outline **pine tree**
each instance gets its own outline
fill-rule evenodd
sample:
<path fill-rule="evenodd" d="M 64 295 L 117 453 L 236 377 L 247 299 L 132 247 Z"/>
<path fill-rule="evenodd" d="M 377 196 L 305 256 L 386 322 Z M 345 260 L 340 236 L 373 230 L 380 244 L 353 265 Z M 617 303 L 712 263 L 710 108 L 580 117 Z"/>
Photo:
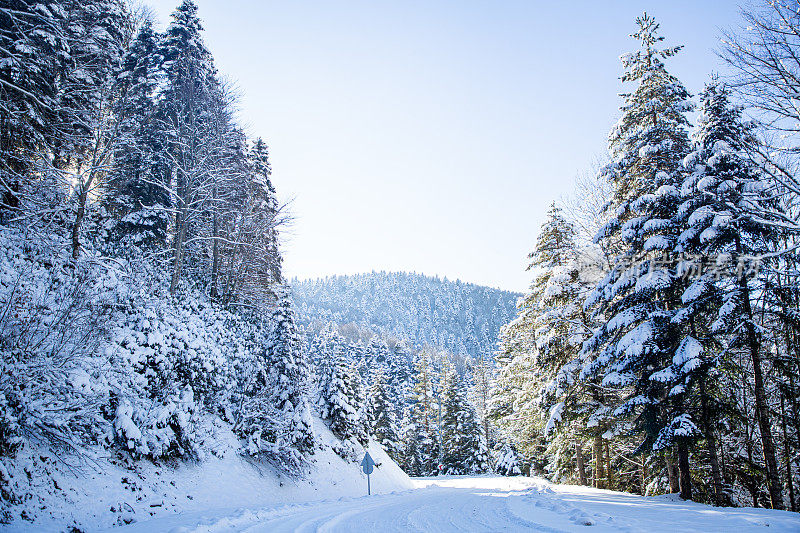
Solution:
<path fill-rule="evenodd" d="M 301 350 L 301 343 L 296 327 L 295 315 L 289 298 L 284 296 L 271 316 L 275 326 L 271 336 L 267 342 L 266 350 L 267 358 L 270 363 L 267 383 L 272 397 L 272 404 L 283 417 L 285 425 L 277 436 L 277 443 L 293 448 L 302 454 L 313 454 L 314 440 L 308 398 L 308 387 L 309 371 L 305 356 Z"/>
<path fill-rule="evenodd" d="M 3 104 L 0 108 L 0 222 L 4 222 L 10 214 L 20 208 L 20 196 L 31 179 L 30 173 L 38 151 L 44 147 L 45 151 L 50 149 L 57 133 L 57 115 L 59 107 L 58 81 L 64 77 L 69 66 L 69 38 L 66 28 L 67 13 L 62 2 L 54 0 L 16 0 L 4 3 L 0 10 L 0 100 Z"/>
<path fill-rule="evenodd" d="M 489 412 L 491 388 L 491 378 L 493 370 L 485 358 L 481 357 L 477 361 L 473 361 L 467 366 L 471 377 L 470 381 L 471 385 L 469 391 L 469 400 L 475 408 L 478 421 L 481 426 L 484 441 L 489 449 L 493 448 L 494 442 L 493 432 L 490 427 Z M 489 458 L 491 463 L 492 458 L 491 454 Z"/>
<path fill-rule="evenodd" d="M 420 426 L 416 419 L 414 405 L 413 404 L 406 406 L 403 414 L 401 434 L 401 440 L 399 466 L 410 476 L 422 476 L 429 475 L 421 446 L 422 439 L 420 433 Z"/>
<path fill-rule="evenodd" d="M 507 443 L 503 443 L 494 451 L 495 459 L 495 465 L 494 470 L 497 474 L 505 476 L 512 476 L 521 475 L 522 473 L 519 462 L 519 458 L 512 446 Z"/>
<path fill-rule="evenodd" d="M 117 77 L 117 97 L 114 109 L 118 117 L 120 131 L 127 139 L 116 148 L 115 159 L 115 169 L 109 178 L 105 200 L 106 208 L 114 216 L 115 224 L 111 237 L 122 246 L 164 246 L 166 237 L 169 200 L 169 180 L 167 162 L 163 157 L 164 141 L 157 126 L 157 111 L 156 94 L 160 78 L 159 36 L 148 19 L 142 26 L 124 56 L 121 70 Z"/>
<path fill-rule="evenodd" d="M 690 173 L 683 183 L 684 202 L 680 211 L 687 228 L 680 237 L 681 251 L 687 254 L 684 269 L 694 279 L 681 298 L 685 305 L 680 318 L 691 323 L 692 335 L 686 337 L 676 358 L 674 371 L 676 386 L 687 389 L 696 382 L 700 388 L 693 401 L 697 406 L 711 457 L 715 498 L 722 504 L 722 481 L 716 454 L 714 414 L 719 411 L 719 393 L 714 393 L 719 358 L 731 360 L 731 352 L 746 351 L 752 366 L 756 415 L 766 467 L 770 497 L 773 508 L 782 509 L 784 505 L 764 381 L 763 346 L 752 304 L 761 282 L 756 275 L 758 257 L 774 249 L 779 238 L 780 208 L 761 172 L 746 154 L 745 149 L 755 142 L 751 125 L 743 120 L 741 108 L 731 104 L 729 89 L 719 81 L 708 84 L 700 97 L 701 105 L 693 152 L 685 160 Z M 715 355 L 713 349 L 722 338 L 722 353 Z"/>
<path fill-rule="evenodd" d="M 330 416 L 328 398 L 331 382 L 337 369 L 337 362 L 345 358 L 346 341 L 338 332 L 335 324 L 329 322 L 314 338 L 312 343 L 317 371 L 317 382 L 318 392 L 317 403 L 321 417 L 327 420 Z"/>
<path fill-rule="evenodd" d="M 94 139 L 91 133 L 94 122 L 98 120 L 97 111 L 101 101 L 108 97 L 105 93 L 108 80 L 118 72 L 123 53 L 123 45 L 129 37 L 130 21 L 125 3 L 121 0 L 69 0 L 65 2 L 67 10 L 67 23 L 65 27 L 69 41 L 70 68 L 66 71 L 65 79 L 59 80 L 59 97 L 62 122 L 55 151 L 56 159 L 64 163 L 71 161 L 80 164 L 86 156 L 86 152 L 94 149 Z"/>
<path fill-rule="evenodd" d="M 166 139 L 170 159 L 175 203 L 174 208 L 171 293 L 175 291 L 184 272 L 184 262 L 188 252 L 186 244 L 191 238 L 206 207 L 213 186 L 215 153 L 220 147 L 214 134 L 213 110 L 212 106 L 214 90 L 218 87 L 211 55 L 205 46 L 201 34 L 202 26 L 198 17 L 196 4 L 191 0 L 184 0 L 172 15 L 172 20 L 162 39 L 161 54 L 164 58 L 163 69 L 166 80 L 159 112 L 160 126 Z"/>
<path fill-rule="evenodd" d="M 416 456 L 414 460 L 420 463 L 419 475 L 435 475 L 438 471 L 437 465 L 439 454 L 439 449 L 436 424 L 437 416 L 434 403 L 432 367 L 429 351 L 423 350 L 418 356 L 415 365 L 414 384 L 412 389 L 407 427 L 409 430 L 407 434 L 417 440 L 414 444 L 406 443 L 406 447 L 412 447 L 416 449 Z"/>
<path fill-rule="evenodd" d="M 561 370 L 574 360 L 578 350 L 577 345 L 586 328 L 582 310 L 576 303 L 581 295 L 580 269 L 574 228 L 563 217 L 559 208 L 552 204 L 539 235 L 535 249 L 529 256 L 532 261 L 528 269 L 537 272 L 529 291 L 520 301 L 518 315 L 502 332 L 499 359 L 509 360 L 500 370 L 494 389 L 494 416 L 509 441 L 513 442 L 530 462 L 541 455 L 543 422 L 542 409 L 560 417 L 563 410 L 563 402 L 556 406 L 561 397 L 567 394 L 565 385 L 574 383 L 568 373 Z M 504 416 L 497 408 L 506 405 Z"/>
<path fill-rule="evenodd" d="M 555 456 L 562 460 L 559 465 L 547 467 L 555 477 L 585 482 L 582 461 L 583 440 L 588 437 L 599 439 L 607 428 L 597 417 L 589 424 L 589 415 L 604 409 L 607 393 L 596 381 L 579 380 L 581 363 L 579 353 L 582 342 L 592 334 L 594 324 L 583 309 L 581 303 L 589 293 L 597 275 L 602 269 L 596 249 L 578 249 L 575 228 L 561 216 L 560 209 L 553 206 L 531 257 L 531 268 L 538 272 L 530 296 L 530 326 L 534 331 L 535 343 L 531 374 L 536 377 L 525 390 L 525 396 L 520 403 L 539 415 L 529 430 L 540 430 L 548 441 L 548 450 L 560 450 Z"/>
<path fill-rule="evenodd" d="M 342 440 L 354 439 L 362 444 L 366 444 L 368 438 L 365 425 L 363 405 L 360 391 L 361 387 L 361 379 L 358 373 L 356 363 L 349 360 L 343 352 L 334 362 L 331 376 L 324 394 L 328 422 L 333 433 Z"/>
<path fill-rule="evenodd" d="M 685 282 L 675 274 L 670 258 L 675 248 L 679 230 L 676 220 L 682 180 L 682 161 L 689 148 L 685 112 L 691 109 L 688 93 L 679 80 L 667 72 L 662 61 L 678 52 L 680 47 L 659 49 L 658 24 L 646 14 L 636 20 L 640 29 L 632 36 L 641 42 L 641 50 L 622 57 L 625 70 L 622 81 L 638 83 L 635 91 L 626 95 L 621 118 L 609 137 L 612 161 L 602 172 L 614 186 L 614 196 L 608 210 L 611 218 L 597 238 L 617 241 L 622 251 L 611 271 L 587 299 L 587 306 L 595 307 L 594 316 L 603 324 L 583 346 L 583 356 L 588 360 L 583 369 L 584 376 L 602 380 L 602 385 L 619 388 L 626 396 L 613 414 L 624 419 L 632 419 L 645 436 L 639 450 L 663 450 L 677 444 L 683 498 L 692 498 L 687 444 L 698 432 L 693 420 L 680 408 L 684 391 L 670 387 L 672 361 L 681 344 L 683 327 L 676 315 Z"/>
<path fill-rule="evenodd" d="M 451 366 L 446 373 L 443 398 L 442 430 L 442 459 L 443 473 L 458 475 L 485 473 L 489 470 L 487 445 L 483 438 L 482 431 L 473 406 L 467 401 L 466 386 L 463 379 Z"/>
<path fill-rule="evenodd" d="M 369 392 L 369 403 L 370 433 L 381 445 L 390 457 L 396 461 L 400 460 L 401 452 L 400 433 L 397 422 L 395 409 L 386 379 L 386 373 L 380 368 L 373 376 L 373 380 Z"/>
<path fill-rule="evenodd" d="M 248 155 L 252 171 L 251 199 L 255 204 L 255 213 L 264 222 L 256 225 L 263 228 L 266 234 L 262 236 L 264 241 L 262 254 L 265 252 L 263 269 L 272 283 L 282 283 L 282 258 L 278 249 L 278 232 L 277 232 L 279 209 L 276 192 L 271 180 L 272 171 L 269 161 L 268 149 L 266 143 L 259 137 L 253 143 Z"/>

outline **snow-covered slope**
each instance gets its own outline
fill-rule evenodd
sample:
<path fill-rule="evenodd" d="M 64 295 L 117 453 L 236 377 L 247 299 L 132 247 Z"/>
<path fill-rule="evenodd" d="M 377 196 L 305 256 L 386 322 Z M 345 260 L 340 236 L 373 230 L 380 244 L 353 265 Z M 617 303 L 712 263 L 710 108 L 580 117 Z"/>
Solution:
<path fill-rule="evenodd" d="M 122 530 L 126 533 L 158 531 L 209 533 L 243 531 L 251 533 L 271 532 L 339 531 L 343 532 L 390 531 L 458 532 L 463 531 L 534 531 L 551 533 L 587 530 L 600 533 L 669 532 L 744 532 L 753 531 L 792 532 L 800 531 L 800 516 L 790 512 L 748 508 L 717 508 L 680 500 L 673 496 L 645 497 L 584 487 L 553 485 L 539 478 L 445 477 L 413 480 L 417 490 L 371 496 L 349 497 L 345 492 L 325 494 L 326 500 L 321 502 L 242 509 L 232 513 L 205 513 L 172 517 L 167 520 L 140 523 Z"/>
<path fill-rule="evenodd" d="M 413 273 L 399 272 L 374 272 L 370 273 L 330 277 L 316 280 L 292 281 L 292 288 L 299 317 L 308 328 L 316 330 L 327 322 L 342 324 L 355 324 L 370 331 L 396 337 L 419 346 L 430 344 L 447 350 L 455 354 L 468 354 L 475 357 L 493 352 L 500 327 L 509 321 L 515 314 L 515 305 L 519 294 L 483 286 Z"/>
<path fill-rule="evenodd" d="M 355 497 L 367 493 L 367 481 L 358 463 L 345 461 L 334 452 L 334 447 L 342 445 L 319 420 L 315 420 L 315 430 L 320 446 L 305 471 L 303 479 L 291 479 L 279 474 L 268 465 L 252 463 L 236 452 L 235 437 L 224 424 L 220 424 L 213 442 L 208 442 L 207 459 L 197 463 L 154 464 L 146 461 L 137 461 L 129 468 L 107 457 L 95 457 L 94 461 L 71 467 L 46 451 L 40 451 L 53 472 L 54 486 L 43 486 L 37 492 L 37 501 L 29 502 L 32 507 L 47 507 L 47 513 L 40 513 L 34 522 L 18 521 L 9 526 L 0 526 L 3 531 L 63 531 L 74 525 L 80 531 L 100 531 L 130 522 L 134 531 L 169 531 L 167 524 L 202 521 L 207 516 L 228 516 L 240 508 L 257 508 L 314 501 L 334 497 Z M 413 488 L 412 482 L 377 444 L 371 443 L 368 449 L 378 466 L 371 478 L 373 493 L 380 494 Z M 356 450 L 359 461 L 363 450 Z"/>

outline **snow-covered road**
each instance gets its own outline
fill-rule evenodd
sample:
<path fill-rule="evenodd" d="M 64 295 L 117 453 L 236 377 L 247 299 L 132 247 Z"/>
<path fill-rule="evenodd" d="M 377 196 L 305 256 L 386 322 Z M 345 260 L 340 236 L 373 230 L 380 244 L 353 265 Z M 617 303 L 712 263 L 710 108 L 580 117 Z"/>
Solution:
<path fill-rule="evenodd" d="M 671 496 L 645 498 L 637 496 L 582 487 L 552 485 L 540 478 L 450 477 L 414 480 L 418 488 L 397 493 L 238 511 L 231 513 L 179 516 L 135 524 L 125 531 L 168 531 L 172 533 L 237 531 L 253 533 L 263 532 L 368 531 L 408 531 L 441 532 L 464 531 L 530 531 L 553 532 L 589 530 L 595 532 L 654 532 L 695 531 L 704 533 L 741 531 L 800 532 L 800 516 L 794 513 L 757 509 L 721 509 L 679 500 Z"/>

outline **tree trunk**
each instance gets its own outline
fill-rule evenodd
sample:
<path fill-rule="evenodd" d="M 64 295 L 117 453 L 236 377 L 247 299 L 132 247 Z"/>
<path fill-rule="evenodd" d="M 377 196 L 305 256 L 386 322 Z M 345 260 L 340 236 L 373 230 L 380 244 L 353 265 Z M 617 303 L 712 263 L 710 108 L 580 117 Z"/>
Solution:
<path fill-rule="evenodd" d="M 578 474 L 579 482 L 582 486 L 586 486 L 587 482 L 584 463 L 582 442 L 576 442 L 575 445 L 576 461 L 576 465 Z"/>
<path fill-rule="evenodd" d="M 170 292 L 174 293 L 178 284 L 182 267 L 184 241 L 186 233 L 185 210 L 181 209 L 178 216 L 174 249 L 173 270 L 170 288 Z"/>
<path fill-rule="evenodd" d="M 602 442 L 600 435 L 594 437 L 592 450 L 593 456 L 593 480 L 595 488 L 603 488 L 602 481 L 604 477 L 603 470 L 603 465 Z"/>
<path fill-rule="evenodd" d="M 678 463 L 680 475 L 680 497 L 685 500 L 692 500 L 692 487 L 688 445 L 682 441 L 677 444 L 678 454 Z"/>
<path fill-rule="evenodd" d="M 746 276 L 740 275 L 738 281 L 745 318 L 745 331 L 753 368 L 755 405 L 756 414 L 767 473 L 768 487 L 772 508 L 782 510 L 784 506 L 774 443 L 771 428 L 771 424 L 764 383 L 760 350 L 760 344 L 755 330 L 753 313 L 751 305 L 749 288 Z M 741 253 L 741 244 L 737 235 L 736 240 L 736 247 L 737 253 Z"/>
<path fill-rule="evenodd" d="M 613 489 L 612 482 L 612 472 L 611 465 L 610 448 L 610 444 L 608 440 L 604 440 L 605 456 L 605 488 L 609 489 Z"/>
<path fill-rule="evenodd" d="M 723 496 L 722 479 L 717 451 L 716 435 L 713 427 L 712 418 L 708 404 L 708 398 L 705 380 L 703 378 L 699 383 L 701 398 L 701 406 L 703 422 L 703 426 L 711 470 L 713 492 L 715 505 L 719 506 L 723 506 Z"/>
<path fill-rule="evenodd" d="M 787 485 L 791 511 L 796 512 L 796 506 L 793 482 L 793 477 L 791 465 L 791 455 L 786 421 L 785 406 L 785 402 L 783 396 L 781 398 L 781 417 L 784 447 L 785 466 L 787 479 Z"/>
<path fill-rule="evenodd" d="M 72 230 L 72 257 L 75 262 L 78 259 L 80 254 L 80 232 L 82 223 L 85 216 L 85 205 L 87 197 L 86 187 L 83 187 L 78 198 L 78 207 L 74 224 Z"/>
<path fill-rule="evenodd" d="M 772 509 L 784 510 L 784 505 L 774 443 L 771 428 L 771 424 L 762 371 L 762 362 L 759 343 L 753 322 L 753 315 L 750 300 L 749 289 L 745 278 L 740 276 L 739 283 L 742 293 L 742 301 L 746 318 L 745 328 L 753 369 L 756 418 L 758 423 L 767 474 L 768 487 Z"/>
<path fill-rule="evenodd" d="M 665 455 L 668 476 L 670 488 L 670 493 L 678 493 L 680 490 L 679 481 L 676 472 L 674 456 L 674 451 L 670 448 Z"/>
<path fill-rule="evenodd" d="M 80 253 L 80 232 L 83 221 L 85 217 L 85 210 L 88 193 L 95 177 L 95 173 L 93 169 L 90 171 L 85 183 L 81 184 L 80 188 L 80 192 L 78 196 L 78 204 L 75 221 L 73 225 L 71 234 L 72 240 L 72 256 L 74 262 L 78 260 Z"/>
<path fill-rule="evenodd" d="M 219 226 L 216 208 L 212 214 L 212 230 L 213 234 L 212 249 L 212 274 L 210 294 L 211 299 L 215 301 L 218 297 L 219 273 L 220 264 L 219 243 Z M 214 194 L 216 198 L 216 186 Z"/>
<path fill-rule="evenodd" d="M 647 467 L 646 463 L 647 459 L 645 456 L 642 456 L 641 475 L 641 494 L 645 496 L 647 495 L 647 480 L 648 476 Z"/>

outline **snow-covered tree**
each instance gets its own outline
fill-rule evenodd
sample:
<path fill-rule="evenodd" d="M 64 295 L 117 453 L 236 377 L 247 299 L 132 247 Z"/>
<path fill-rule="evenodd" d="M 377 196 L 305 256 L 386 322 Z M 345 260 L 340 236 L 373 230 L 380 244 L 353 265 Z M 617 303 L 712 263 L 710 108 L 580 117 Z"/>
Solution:
<path fill-rule="evenodd" d="M 396 461 L 400 460 L 401 454 L 400 431 L 395 410 L 394 400 L 391 395 L 384 370 L 380 368 L 372 377 L 368 395 L 369 403 L 370 434 L 378 441 L 390 457 Z"/>
<path fill-rule="evenodd" d="M 436 423 L 438 419 L 434 404 L 432 366 L 429 352 L 424 350 L 418 355 L 415 365 L 410 403 L 404 422 L 403 445 L 406 451 L 406 463 L 419 464 L 418 475 L 435 475 L 438 471 L 438 465 L 439 449 Z"/>
<path fill-rule="evenodd" d="M 638 30 L 633 36 L 641 43 L 640 51 L 623 56 L 625 72 L 621 80 L 637 84 L 634 91 L 624 95 L 621 118 L 609 136 L 611 161 L 602 171 L 614 186 L 614 196 L 607 209 L 610 219 L 597 238 L 618 241 L 621 251 L 610 271 L 587 299 L 587 307 L 594 309 L 594 317 L 603 323 L 583 346 L 584 376 L 623 391 L 624 398 L 614 411 L 615 416 L 634 421 L 637 428 L 643 431 L 642 450 L 665 449 L 677 445 L 683 498 L 691 498 L 691 479 L 688 460 L 688 443 L 698 431 L 690 415 L 681 408 L 684 391 L 669 386 L 672 376 L 670 368 L 682 345 L 682 324 L 677 312 L 685 283 L 676 273 L 671 258 L 681 229 L 676 220 L 683 177 L 682 161 L 689 150 L 686 113 L 692 108 L 688 92 L 677 78 L 668 73 L 662 60 L 677 54 L 681 47 L 659 48 L 658 24 L 646 14 L 637 19 Z"/>
<path fill-rule="evenodd" d="M 400 454 L 398 464 L 409 476 L 420 476 L 429 475 L 426 465 L 426 461 L 421 446 L 422 439 L 420 433 L 420 426 L 415 417 L 415 406 L 412 404 L 406 407 L 404 411 L 401 426 L 401 433 Z"/>
<path fill-rule="evenodd" d="M 0 47 L 3 59 L 0 63 L 0 100 L 4 103 L 0 108 L 0 221 L 4 222 L 20 208 L 20 198 L 30 186 L 32 169 L 43 146 L 47 150 L 57 142 L 57 115 L 60 108 L 58 80 L 64 78 L 69 67 L 70 38 L 66 28 L 68 12 L 64 9 L 63 2 L 53 0 L 37 1 L 19 0 L 4 3 L 0 8 Z"/>
<path fill-rule="evenodd" d="M 273 330 L 267 339 L 259 363 L 256 367 L 255 381 L 252 395 L 245 399 L 240 425 L 240 432 L 248 438 L 248 453 L 255 455 L 263 453 L 294 468 L 304 457 L 312 454 L 315 441 L 312 425 L 308 394 L 309 370 L 295 324 L 294 312 L 289 297 L 283 297 L 271 316 Z"/>
<path fill-rule="evenodd" d="M 163 35 L 160 52 L 164 59 L 163 68 L 166 81 L 161 103 L 159 126 L 167 140 L 168 154 L 171 170 L 174 207 L 171 290 L 175 291 L 183 275 L 188 243 L 213 194 L 214 174 L 213 161 L 220 147 L 214 132 L 213 107 L 213 93 L 217 85 L 212 57 L 201 37 L 202 28 L 195 3 L 191 0 L 184 0 L 172 14 L 172 21 Z"/>
<path fill-rule="evenodd" d="M 125 142 L 115 147 L 115 169 L 110 175 L 106 186 L 107 192 L 104 202 L 115 222 L 110 236 L 122 247 L 163 245 L 166 238 L 169 201 L 169 168 L 163 156 L 164 139 L 160 137 L 156 121 L 158 109 L 156 100 L 160 74 L 159 36 L 148 19 L 142 26 L 126 51 L 116 83 L 117 99 L 113 106 L 119 122 L 120 133 L 125 136 Z"/>
<path fill-rule="evenodd" d="M 459 475 L 484 473 L 489 471 L 489 462 L 487 445 L 483 437 L 483 433 L 473 406 L 467 400 L 467 386 L 462 377 L 451 366 L 445 376 L 443 399 L 441 427 L 442 439 L 442 473 Z"/>
<path fill-rule="evenodd" d="M 513 447 L 506 443 L 502 443 L 499 447 L 494 450 L 494 472 L 504 476 L 514 476 L 523 474 L 521 473 L 519 457 Z"/>
<path fill-rule="evenodd" d="M 325 410 L 330 427 L 334 434 L 344 440 L 353 439 L 365 445 L 368 437 L 366 429 L 366 423 L 361 391 L 362 385 L 356 362 L 348 360 L 342 352 L 339 356 L 335 361 L 327 363 L 332 365 L 331 375 L 323 395 L 324 401 L 326 406 Z"/>
<path fill-rule="evenodd" d="M 684 270 L 692 277 L 691 284 L 682 295 L 683 307 L 679 318 L 690 323 L 691 334 L 685 338 L 674 361 L 675 386 L 687 390 L 694 385 L 694 403 L 708 443 L 716 500 L 722 504 L 722 483 L 716 451 L 714 416 L 719 412 L 718 365 L 729 366 L 733 353 L 745 351 L 748 355 L 752 372 L 756 416 L 766 468 L 770 497 L 773 508 L 784 508 L 770 413 L 764 381 L 764 349 L 754 309 L 755 294 L 764 286 L 756 271 L 769 265 L 761 263 L 761 256 L 772 251 L 781 234 L 779 217 L 769 217 L 781 209 L 761 171 L 747 155 L 747 147 L 755 143 L 751 124 L 743 120 L 741 108 L 732 103 L 729 88 L 716 80 L 708 85 L 700 96 L 701 103 L 693 152 L 686 159 L 687 170 L 691 172 L 684 181 L 682 191 L 685 200 L 680 211 L 686 227 L 680 238 L 681 250 L 686 254 Z"/>

